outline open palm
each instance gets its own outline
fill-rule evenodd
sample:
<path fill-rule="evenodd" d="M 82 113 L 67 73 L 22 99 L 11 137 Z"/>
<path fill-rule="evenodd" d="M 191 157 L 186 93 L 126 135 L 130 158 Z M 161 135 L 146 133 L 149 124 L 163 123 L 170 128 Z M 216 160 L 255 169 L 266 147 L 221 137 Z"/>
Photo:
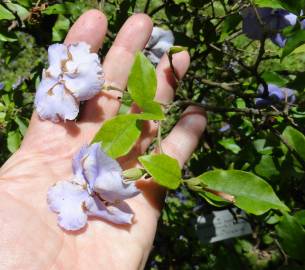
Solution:
<path fill-rule="evenodd" d="M 113 90 L 102 93 L 85 104 L 80 113 L 80 120 L 57 124 L 47 121 L 41 121 L 34 111 L 28 130 L 21 147 L 5 164 L 0 171 L 0 269 L 143 269 L 151 248 L 165 191 L 150 180 L 138 181 L 138 187 L 142 190 L 141 194 L 127 201 L 135 214 L 135 223 L 130 226 L 122 226 L 114 225 L 98 219 L 90 219 L 88 226 L 78 232 L 68 233 L 59 228 L 56 223 L 56 215 L 48 210 L 46 195 L 48 188 L 59 180 L 68 180 L 72 177 L 71 159 L 81 146 L 91 141 L 103 121 L 116 115 L 120 105 L 119 97 L 120 93 Z M 148 40 L 152 30 L 152 22 L 145 14 L 137 14 L 128 19 L 118 34 L 103 63 L 106 84 L 125 90 L 129 72 L 136 52 L 143 49 Z M 189 107 L 176 126 L 163 142 L 163 151 L 179 160 L 181 165 L 186 161 L 194 149 L 205 126 L 205 116 L 199 108 Z M 89 43 L 95 52 L 101 47 L 107 28 L 107 22 L 105 16 L 97 10 L 91 10 L 82 15 L 68 33 L 65 43 L 69 44 L 81 41 Z M 157 100 L 163 103 L 169 103 L 173 98 L 175 81 L 167 57 L 164 56 L 157 68 L 158 85 Z M 157 126 L 153 121 L 147 122 L 140 140 L 128 156 L 120 159 L 122 167 L 127 168 L 137 165 L 137 157 L 145 151 L 156 134 Z M 183 76 L 189 66 L 189 57 L 186 51 L 175 55 L 173 61 L 176 72 L 179 77 Z"/>

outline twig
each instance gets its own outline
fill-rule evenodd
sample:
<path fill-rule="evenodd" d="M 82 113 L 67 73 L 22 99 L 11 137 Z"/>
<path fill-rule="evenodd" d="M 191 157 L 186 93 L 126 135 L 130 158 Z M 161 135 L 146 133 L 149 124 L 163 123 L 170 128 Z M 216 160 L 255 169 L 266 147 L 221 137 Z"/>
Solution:
<path fill-rule="evenodd" d="M 223 89 L 227 91 L 234 91 L 234 88 L 233 90 L 232 86 L 236 86 L 240 84 L 238 82 L 234 83 L 222 83 L 216 82 L 209 80 L 205 79 L 201 79 L 202 82 L 208 85 L 218 87 Z"/>
<path fill-rule="evenodd" d="M 150 12 L 149 15 L 151 17 L 161 10 L 165 7 L 165 4 L 163 4 L 161 5 Z"/>
<path fill-rule="evenodd" d="M 176 83 L 179 82 L 179 78 L 177 74 L 176 73 L 173 63 L 173 61 L 172 54 L 170 53 L 166 54 L 168 55 L 170 66 L 174 76 Z"/>
<path fill-rule="evenodd" d="M 285 116 L 283 112 L 277 111 L 273 112 L 269 111 L 264 111 L 259 109 L 249 108 L 231 108 L 218 106 L 205 104 L 199 103 L 192 101 L 176 101 L 170 105 L 170 107 L 175 106 L 189 106 L 189 105 L 201 107 L 207 111 L 210 111 L 219 113 L 223 113 L 234 112 L 243 114 L 247 115 L 268 116 Z"/>
<path fill-rule="evenodd" d="M 151 1 L 152 0 L 147 0 L 145 5 L 144 12 L 144 13 L 148 13 L 149 8 Z"/>

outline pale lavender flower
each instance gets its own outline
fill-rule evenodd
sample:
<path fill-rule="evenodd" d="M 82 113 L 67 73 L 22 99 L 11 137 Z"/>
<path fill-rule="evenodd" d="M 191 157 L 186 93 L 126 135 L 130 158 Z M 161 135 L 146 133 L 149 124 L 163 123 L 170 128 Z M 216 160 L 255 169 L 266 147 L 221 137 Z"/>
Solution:
<path fill-rule="evenodd" d="M 56 44 L 51 45 L 48 50 L 49 67 L 43 71 L 42 79 L 37 89 L 35 100 L 35 106 L 40 118 L 50 120 L 54 122 L 61 120 L 72 120 L 77 117 L 79 110 L 79 102 L 90 99 L 96 95 L 101 89 L 104 83 L 102 67 L 97 54 L 90 52 L 90 46 L 84 42 L 80 42 L 72 45 Z"/>
<path fill-rule="evenodd" d="M 274 43 L 280 47 L 284 47 L 286 42 L 286 38 L 282 35 L 281 31 L 286 27 L 290 26 L 294 26 L 298 21 L 298 17 L 294 14 L 282 9 L 262 8 L 256 8 L 256 12 L 253 7 L 249 7 L 244 9 L 241 13 L 243 17 L 243 32 L 250 38 L 256 40 L 261 40 L 264 36 L 271 39 L 273 43 Z M 301 23 L 301 27 L 303 28 L 303 23 Z M 260 25 L 262 21 L 263 25 Z M 258 15 L 260 19 L 259 22 Z"/>
<path fill-rule="evenodd" d="M 289 104 L 293 104 L 296 100 L 295 91 L 291 89 L 287 88 L 282 88 L 276 85 L 272 84 L 268 84 L 268 96 L 263 98 L 264 88 L 262 85 L 259 86 L 258 91 L 259 97 L 255 99 L 255 102 L 256 106 L 261 107 L 270 105 L 287 101 Z"/>
<path fill-rule="evenodd" d="M 173 46 L 174 42 L 174 37 L 172 31 L 163 29 L 158 27 L 153 27 L 153 30 L 150 38 L 143 52 L 150 60 L 155 65 L 159 63 L 161 58 L 164 54 L 164 53 L 168 52 L 171 47 Z"/>
<path fill-rule="evenodd" d="M 132 224 L 133 213 L 129 206 L 123 201 L 140 193 L 136 187 L 134 182 L 130 182 L 126 183 L 122 177 L 122 170 L 118 162 L 107 156 L 103 151 L 98 143 L 87 146 L 83 146 L 75 156 L 72 163 L 74 177 L 69 181 L 59 181 L 49 189 L 47 200 L 51 210 L 58 213 L 58 222 L 59 226 L 67 230 L 78 230 L 84 227 L 87 222 L 87 216 L 91 216 L 98 217 L 116 224 Z"/>

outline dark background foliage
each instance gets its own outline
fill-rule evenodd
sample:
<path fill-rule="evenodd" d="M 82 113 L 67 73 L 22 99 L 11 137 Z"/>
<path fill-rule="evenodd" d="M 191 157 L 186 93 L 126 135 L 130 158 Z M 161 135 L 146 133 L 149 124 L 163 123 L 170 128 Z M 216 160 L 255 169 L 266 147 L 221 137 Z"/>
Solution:
<path fill-rule="evenodd" d="M 46 65 L 47 46 L 55 42 L 62 42 L 69 28 L 81 13 L 90 8 L 102 9 L 109 19 L 109 28 L 105 44 L 100 52 L 101 59 L 109 48 L 118 30 L 129 16 L 136 12 L 146 12 L 152 17 L 155 25 L 173 30 L 177 45 L 188 47 L 191 57 L 191 66 L 186 77 L 179 85 L 176 101 L 183 101 L 200 103 L 208 109 L 209 125 L 197 150 L 184 170 L 186 177 L 196 176 L 214 168 L 230 169 L 231 168 L 253 172 L 263 178 L 273 187 L 277 194 L 292 210 L 292 216 L 283 216 L 275 210 L 261 216 L 246 215 L 253 231 L 251 235 L 210 244 L 203 244 L 199 239 L 197 229 L 197 217 L 206 214 L 218 208 L 209 204 L 197 194 L 182 187 L 177 191 L 169 193 L 159 226 L 154 246 L 147 265 L 146 269 L 287 269 L 305 269 L 302 260 L 305 254 L 302 250 L 305 238 L 304 227 L 304 162 L 293 146 L 286 147 L 281 134 L 287 126 L 292 126 L 304 134 L 305 107 L 304 91 L 305 85 L 305 49 L 302 45 L 302 40 L 297 45 L 298 49 L 281 60 L 282 50 L 267 40 L 262 42 L 249 40 L 242 32 L 242 18 L 239 12 L 246 6 L 251 5 L 252 1 L 208 0 L 122 0 L 104 1 L 86 0 L 56 1 L 44 1 L 16 0 L 18 1 L 0 1 L 0 145 L 1 149 L 0 165 L 18 148 L 26 130 L 33 107 L 33 98 L 42 68 Z M 286 104 L 279 104 L 265 108 L 256 108 L 255 101 L 258 86 L 262 83 L 271 83 L 295 89 L 297 98 L 296 105 L 291 107 Z M 167 133 L 181 112 L 181 105 L 171 108 L 162 133 Z M 294 6 L 293 1 L 286 1 L 288 10 L 299 10 L 303 7 Z M 302 148 L 304 141 L 300 140 L 298 146 Z M 222 206 L 223 210 L 232 206 Z M 290 29 L 292 40 L 294 32 Z M 256 2 L 273 2 L 260 0 Z"/>

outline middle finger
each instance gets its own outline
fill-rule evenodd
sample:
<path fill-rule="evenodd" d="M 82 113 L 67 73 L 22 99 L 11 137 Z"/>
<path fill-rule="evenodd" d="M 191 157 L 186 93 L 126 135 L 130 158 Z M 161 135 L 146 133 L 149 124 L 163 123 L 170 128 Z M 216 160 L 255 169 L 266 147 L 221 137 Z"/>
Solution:
<path fill-rule="evenodd" d="M 135 57 L 136 52 L 144 48 L 151 34 L 153 25 L 150 17 L 144 14 L 137 14 L 130 17 L 121 28 L 112 46 L 106 56 L 103 66 L 105 77 L 105 86 L 109 85 L 124 90 L 126 87 L 129 73 Z M 100 94 L 86 103 L 81 120 L 87 122 L 91 122 L 94 124 L 93 128 L 97 131 L 100 127 L 100 123 L 104 120 L 112 117 L 117 114 L 120 106 L 120 102 L 118 98 L 121 96 L 121 92 L 111 90 Z"/>

